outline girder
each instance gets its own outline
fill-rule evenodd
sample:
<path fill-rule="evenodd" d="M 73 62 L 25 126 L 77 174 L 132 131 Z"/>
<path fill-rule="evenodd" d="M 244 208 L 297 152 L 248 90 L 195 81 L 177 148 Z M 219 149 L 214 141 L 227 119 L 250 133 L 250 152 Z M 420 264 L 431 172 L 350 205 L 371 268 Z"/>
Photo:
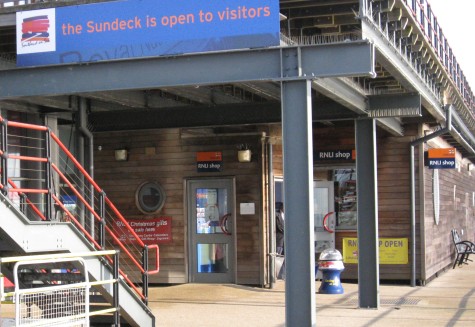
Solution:
<path fill-rule="evenodd" d="M 373 45 L 365 40 L 340 44 L 284 47 L 244 50 L 192 55 L 125 60 L 86 64 L 64 65 L 6 70 L 0 72 L 0 100 L 4 99 L 27 96 L 50 96 L 88 92 L 143 89 L 150 89 L 163 87 L 234 83 L 246 81 L 277 81 L 297 79 L 312 79 L 320 77 L 359 76 L 374 76 L 374 57 Z"/>

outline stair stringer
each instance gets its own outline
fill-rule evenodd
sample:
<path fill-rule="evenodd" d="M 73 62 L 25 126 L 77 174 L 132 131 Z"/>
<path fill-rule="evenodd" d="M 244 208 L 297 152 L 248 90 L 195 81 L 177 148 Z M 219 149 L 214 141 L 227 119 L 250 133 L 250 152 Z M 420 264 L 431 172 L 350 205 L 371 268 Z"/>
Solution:
<path fill-rule="evenodd" d="M 4 196 L 0 193 L 0 228 L 10 239 L 19 248 L 26 254 L 34 255 L 35 253 L 56 252 L 82 253 L 95 251 L 93 247 L 90 243 L 72 224 L 67 222 L 39 221 L 30 221 Z M 130 325 L 139 327 L 155 326 L 155 318 L 150 310 L 122 279 L 119 283 L 119 299 L 120 313 L 127 321 Z M 100 280 L 107 280 L 113 278 L 111 270 L 98 257 L 86 257 L 85 259 L 91 280 L 95 281 Z M 107 285 L 103 287 L 104 295 L 108 300 L 112 299 L 112 285 Z"/>

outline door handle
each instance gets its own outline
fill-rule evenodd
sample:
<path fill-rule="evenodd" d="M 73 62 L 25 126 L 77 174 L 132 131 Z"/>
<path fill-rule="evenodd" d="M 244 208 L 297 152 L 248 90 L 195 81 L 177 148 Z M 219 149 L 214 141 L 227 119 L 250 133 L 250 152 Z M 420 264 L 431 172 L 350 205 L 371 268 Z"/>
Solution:
<path fill-rule="evenodd" d="M 231 213 L 228 213 L 224 215 L 220 218 L 220 227 L 224 234 L 228 235 L 232 235 L 232 233 L 228 231 L 227 226 L 227 220 L 231 215 Z"/>
<path fill-rule="evenodd" d="M 334 230 L 331 230 L 326 224 L 327 221 L 330 215 L 334 214 L 334 212 L 330 212 L 326 214 L 323 219 L 323 227 L 326 231 L 330 233 L 334 233 Z"/>

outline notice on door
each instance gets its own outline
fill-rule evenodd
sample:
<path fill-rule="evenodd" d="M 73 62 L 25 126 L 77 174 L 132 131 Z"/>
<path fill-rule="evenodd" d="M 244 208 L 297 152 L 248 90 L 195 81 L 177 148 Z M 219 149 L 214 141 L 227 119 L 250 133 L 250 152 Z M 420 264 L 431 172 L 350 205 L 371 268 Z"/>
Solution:
<path fill-rule="evenodd" d="M 129 225 L 145 244 L 161 244 L 170 243 L 172 240 L 172 218 L 164 216 L 158 218 L 143 220 L 145 219 L 136 219 L 128 220 Z M 132 243 L 136 241 L 135 238 L 129 230 L 125 228 L 122 221 L 118 221 L 115 223 L 114 230 L 118 235 L 121 242 L 126 243 Z"/>
<path fill-rule="evenodd" d="M 408 238 L 379 238 L 379 264 L 408 264 Z M 343 238 L 343 263 L 358 263 L 358 238 Z"/>

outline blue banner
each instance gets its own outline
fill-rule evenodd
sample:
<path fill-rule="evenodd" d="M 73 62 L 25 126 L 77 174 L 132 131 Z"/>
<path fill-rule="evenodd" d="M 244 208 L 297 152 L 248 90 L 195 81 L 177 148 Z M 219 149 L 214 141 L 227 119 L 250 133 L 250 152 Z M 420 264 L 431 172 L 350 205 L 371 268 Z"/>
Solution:
<path fill-rule="evenodd" d="M 83 5 L 17 12 L 17 66 L 28 66 L 99 61 L 154 56 L 158 56 L 249 48 L 276 46 L 280 45 L 279 30 L 279 0 L 198 0 L 194 1 L 166 0 L 124 0 Z"/>

